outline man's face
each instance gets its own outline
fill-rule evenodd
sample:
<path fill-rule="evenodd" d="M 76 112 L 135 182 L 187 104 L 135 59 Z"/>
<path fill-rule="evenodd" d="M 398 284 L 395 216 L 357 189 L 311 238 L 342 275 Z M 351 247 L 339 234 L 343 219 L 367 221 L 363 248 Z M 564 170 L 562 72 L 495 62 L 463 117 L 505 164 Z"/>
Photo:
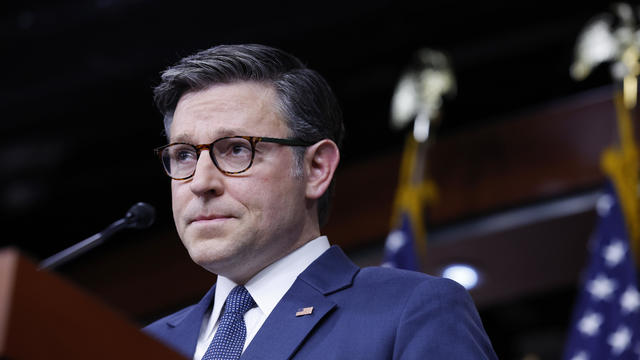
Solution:
<path fill-rule="evenodd" d="M 174 220 L 181 239 L 194 261 L 214 273 L 228 277 L 239 283 L 245 282 L 263 268 L 310 240 L 304 237 L 307 215 L 304 178 L 292 176 L 295 159 L 292 148 L 271 143 L 258 143 L 253 164 L 246 172 L 235 175 L 225 175 L 216 168 L 207 151 L 201 152 L 194 176 L 187 180 L 172 180 L 172 196 Z M 171 142 L 185 142 L 193 144 L 208 144 L 223 136 L 242 135 L 287 138 L 290 132 L 276 107 L 276 95 L 273 89 L 261 84 L 249 82 L 216 85 L 205 90 L 184 94 L 178 102 L 170 129 Z"/>

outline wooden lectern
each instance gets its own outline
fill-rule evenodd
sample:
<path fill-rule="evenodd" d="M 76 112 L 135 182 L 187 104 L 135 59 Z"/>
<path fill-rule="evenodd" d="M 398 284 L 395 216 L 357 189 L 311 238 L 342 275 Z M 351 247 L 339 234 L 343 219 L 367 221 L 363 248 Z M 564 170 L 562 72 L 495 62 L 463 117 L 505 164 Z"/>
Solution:
<path fill-rule="evenodd" d="M 184 358 L 157 341 L 149 337 L 118 314 L 56 275 L 45 271 L 39 271 L 35 265 L 14 249 L 5 249 L 0 251 L 0 359 L 16 360 L 37 359 L 93 359 L 156 359 L 179 360 Z"/>

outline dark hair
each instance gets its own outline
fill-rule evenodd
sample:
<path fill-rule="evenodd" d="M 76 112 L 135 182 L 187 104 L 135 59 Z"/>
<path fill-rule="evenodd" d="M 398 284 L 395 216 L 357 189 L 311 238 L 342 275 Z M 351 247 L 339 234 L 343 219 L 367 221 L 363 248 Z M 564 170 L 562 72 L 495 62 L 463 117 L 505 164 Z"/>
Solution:
<path fill-rule="evenodd" d="M 279 109 L 285 120 L 293 138 L 312 143 L 325 139 L 331 139 L 341 148 L 344 132 L 342 114 L 337 101 L 329 85 L 316 71 L 309 69 L 297 58 L 281 50 L 263 45 L 249 44 L 247 45 L 220 45 L 184 58 L 161 74 L 161 82 L 154 90 L 154 98 L 157 106 L 164 116 L 164 125 L 167 136 L 176 106 L 181 96 L 189 92 L 204 90 L 213 85 L 246 81 L 258 82 L 271 86 L 275 89 L 279 102 Z M 324 226 L 328 220 L 330 200 L 334 186 L 334 179 L 330 187 L 318 201 L 318 217 L 320 226 Z M 298 165 L 299 172 L 306 148 L 294 148 Z"/>

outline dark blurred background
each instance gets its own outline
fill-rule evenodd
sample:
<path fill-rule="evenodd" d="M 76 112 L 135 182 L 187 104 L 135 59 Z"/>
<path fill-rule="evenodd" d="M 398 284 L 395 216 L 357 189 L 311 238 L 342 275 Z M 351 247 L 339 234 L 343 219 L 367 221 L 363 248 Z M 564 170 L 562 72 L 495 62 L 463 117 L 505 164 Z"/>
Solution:
<path fill-rule="evenodd" d="M 37 261 L 97 232 L 120 217 L 136 201 L 146 201 L 158 208 L 158 219 L 150 230 L 122 232 L 110 243 L 59 269 L 61 274 L 141 324 L 196 299 L 213 282 L 211 277 L 191 264 L 176 235 L 171 218 L 169 184 L 152 150 L 163 144 L 162 121 L 152 102 L 152 89 L 158 82 L 160 71 L 190 53 L 223 43 L 262 43 L 288 50 L 327 78 L 343 107 L 347 130 L 334 213 L 338 218 L 327 227 L 331 241 L 342 245 L 362 265 L 378 263 L 389 217 L 404 134 L 389 131 L 390 102 L 396 82 L 415 51 L 424 46 L 442 50 L 450 55 L 457 78 L 458 95 L 446 102 L 429 166 L 442 190 L 438 205 L 431 209 L 425 221 L 430 232 L 430 273 L 452 259 L 478 260 L 485 270 L 484 287 L 472 292 L 499 357 L 506 359 L 552 359 L 560 356 L 594 218 L 590 200 L 605 178 L 598 172 L 597 156 L 615 128 L 608 68 L 599 68 L 584 82 L 575 82 L 568 75 L 577 36 L 590 18 L 611 8 L 607 2 L 549 1 L 527 2 L 394 1 L 252 2 L 218 2 L 123 0 L 71 1 L 10 2 L 0 5 L 3 73 L 0 89 L 0 206 L 3 234 L 0 246 L 14 245 Z M 584 201 L 576 211 L 552 212 L 567 201 Z M 363 197 L 340 202 L 340 193 L 347 197 L 351 189 L 362 189 Z M 580 121 L 581 116 L 597 117 L 594 131 L 584 133 L 591 123 Z M 578 173 L 562 172 L 576 164 L 585 164 Z M 161 286 L 175 286 L 169 294 L 158 294 Z M 528 170 L 541 178 L 532 186 Z M 359 204 L 375 215 L 369 217 Z"/>

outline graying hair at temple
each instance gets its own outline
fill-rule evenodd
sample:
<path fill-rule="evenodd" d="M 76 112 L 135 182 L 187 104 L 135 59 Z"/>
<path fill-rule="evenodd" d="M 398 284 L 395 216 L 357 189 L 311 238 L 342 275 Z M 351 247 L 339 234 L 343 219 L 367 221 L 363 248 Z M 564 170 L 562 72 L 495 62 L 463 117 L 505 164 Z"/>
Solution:
<path fill-rule="evenodd" d="M 243 81 L 254 81 L 272 86 L 276 91 L 279 102 L 279 109 L 285 120 L 293 138 L 312 143 L 325 139 L 332 139 L 340 148 L 345 134 L 341 111 L 334 95 L 327 82 L 315 71 L 308 68 L 297 58 L 281 50 L 262 45 L 248 44 L 250 45 L 220 45 L 184 58 L 161 74 L 161 82 L 154 90 L 154 98 L 157 106 L 163 115 L 165 131 L 168 137 L 174 111 L 181 96 L 188 92 L 203 90 L 215 84 L 225 84 Z M 328 219 L 330 197 L 333 192 L 334 180 L 319 201 L 318 206 L 318 215 L 320 226 L 324 225 Z M 295 148 L 297 167 L 294 172 L 300 175 L 302 162 L 306 148 Z M 238 134 L 242 135 L 269 136 L 269 134 Z"/>

